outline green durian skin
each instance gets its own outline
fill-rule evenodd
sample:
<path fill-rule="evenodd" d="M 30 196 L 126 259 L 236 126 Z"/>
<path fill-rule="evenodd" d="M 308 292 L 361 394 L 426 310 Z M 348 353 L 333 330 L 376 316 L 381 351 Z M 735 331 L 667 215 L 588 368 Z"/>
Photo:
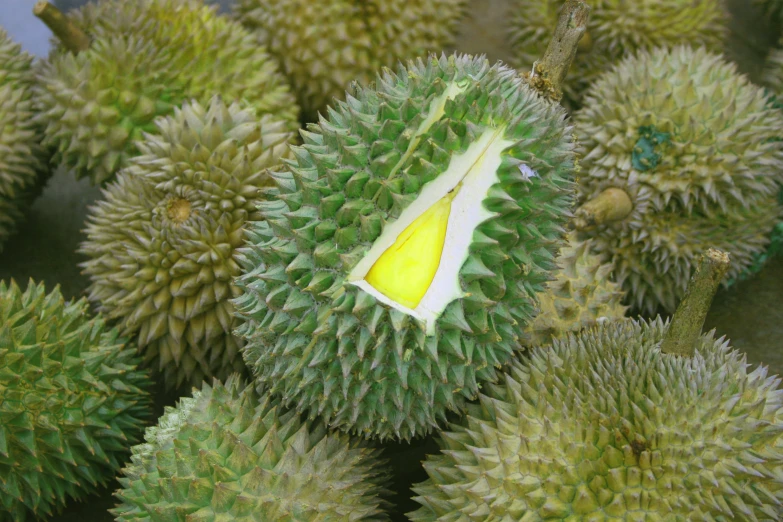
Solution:
<path fill-rule="evenodd" d="M 581 170 L 578 188 L 580 204 L 590 200 L 611 186 L 626 191 L 635 207 L 625 219 L 585 230 L 580 237 L 593 239 L 594 252 L 613 265 L 613 278 L 626 291 L 632 311 L 652 315 L 660 310 L 672 313 L 683 295 L 698 259 L 707 248 L 716 248 L 728 253 L 732 260 L 725 281 L 731 281 L 753 264 L 755 257 L 768 249 L 770 234 L 783 215 L 783 206 L 777 199 L 783 177 L 783 142 L 778 138 L 783 124 L 783 113 L 772 106 L 765 91 L 737 72 L 736 66 L 705 50 L 681 46 L 670 49 L 661 48 L 628 57 L 594 83 L 587 95 L 585 106 L 574 114 L 574 124 L 579 141 Z"/>
<path fill-rule="evenodd" d="M 299 110 L 284 78 L 266 51 L 249 32 L 226 16 L 217 14 L 215 6 L 205 6 L 201 0 L 98 0 L 66 14 L 93 40 L 89 49 L 75 54 L 55 45 L 39 76 L 46 144 L 56 149 L 54 160 L 72 169 L 78 177 L 87 177 L 96 185 L 111 180 L 138 150 L 135 144 L 147 132 L 155 132 L 155 118 L 172 114 L 174 108 L 191 99 L 206 104 L 217 93 L 228 102 L 240 101 L 261 115 L 267 114 L 290 123 L 292 131 L 298 127 Z"/>
<path fill-rule="evenodd" d="M 783 104 L 781 100 L 783 96 L 783 42 L 779 42 L 778 47 L 771 50 L 768 54 L 762 76 L 761 82 L 769 91 L 769 100 L 773 107 L 779 110 L 783 110 Z M 728 284 L 749 279 L 763 269 L 769 260 L 783 254 L 783 219 L 775 225 L 770 234 L 770 241 L 766 251 L 757 253 L 749 267 Z M 778 198 L 779 203 L 783 207 L 783 180 L 782 178 Z M 783 133 L 778 133 L 777 140 L 783 141 Z M 777 2 L 769 2 L 770 7 L 774 6 Z M 775 12 L 779 13 L 779 6 Z"/>
<path fill-rule="evenodd" d="M 192 397 L 181 398 L 176 408 L 168 407 L 156 426 L 147 429 L 144 443 L 133 447 L 131 460 L 119 480 L 122 487 L 115 494 L 121 503 L 112 511 L 118 522 L 144 521 L 171 522 L 215 522 L 239 520 L 247 522 L 304 521 L 313 522 L 386 521 L 388 472 L 377 456 L 378 452 L 343 434 L 331 433 L 320 423 L 304 423 L 296 413 L 282 409 L 278 400 L 251 386 L 245 386 L 237 375 L 231 375 L 224 385 L 218 381 L 194 390 Z"/>
<path fill-rule="evenodd" d="M 596 0 L 590 3 L 591 10 L 587 23 L 587 31 L 580 48 L 571 66 L 564 87 L 564 105 L 572 110 L 582 106 L 584 94 L 597 78 L 623 58 L 639 51 L 684 44 L 696 47 L 703 45 L 717 53 L 722 52 L 727 35 L 728 13 L 722 0 L 637 0 L 631 3 L 624 0 Z M 562 0 L 513 0 L 509 9 L 509 40 L 515 67 L 529 71 L 546 50 L 562 4 Z"/>
<path fill-rule="evenodd" d="M 326 0 L 238 0 L 234 5 L 235 17 L 256 34 L 259 40 L 277 60 L 296 94 L 306 122 L 317 122 L 319 113 L 325 116 L 327 107 L 334 99 L 343 100 L 346 88 L 353 80 L 367 86 L 381 67 L 395 67 L 399 62 L 415 58 L 429 52 L 440 52 L 453 44 L 458 23 L 467 10 L 467 0 Z"/>
<path fill-rule="evenodd" d="M 31 280 L 23 293 L 13 280 L 9 284 L 0 280 L 0 522 L 15 522 L 42 519 L 60 511 L 68 500 L 85 498 L 112 479 L 129 452 L 129 447 L 141 438 L 144 423 L 151 417 L 152 404 L 148 391 L 151 386 L 148 374 L 138 368 L 139 360 L 134 346 L 119 336 L 117 329 L 108 329 L 102 316 L 90 314 L 86 299 L 65 302 L 58 287 L 47 293 L 43 283 L 36 284 Z"/>
<path fill-rule="evenodd" d="M 42 134 L 41 129 L 34 121 L 36 112 L 34 90 L 35 78 L 33 57 L 23 51 L 21 45 L 13 42 L 5 30 L 0 27 L 0 253 L 8 238 L 14 233 L 26 210 L 43 185 L 48 173 L 46 150 L 41 146 Z"/>
<path fill-rule="evenodd" d="M 424 463 L 429 479 L 413 488 L 421 508 L 407 515 L 412 522 L 474 522 L 503 520 L 548 521 L 578 520 L 671 522 L 749 520 L 778 521 L 783 494 L 783 400 L 777 376 L 768 376 L 766 367 L 750 370 L 744 354 L 732 349 L 724 338 L 715 339 L 713 332 L 700 336 L 693 358 L 664 354 L 659 350 L 669 325 L 660 318 L 652 321 L 627 319 L 611 322 L 554 340 L 552 344 L 531 350 L 528 357 L 513 361 L 501 384 L 484 386 L 478 402 L 468 406 L 468 414 L 439 435 L 441 454 L 429 456 Z"/>
<path fill-rule="evenodd" d="M 236 331 L 247 341 L 242 354 L 259 381 L 308 416 L 320 415 L 333 427 L 377 439 L 407 439 L 428 433 L 449 410 L 457 411 L 478 392 L 479 382 L 497 380 L 497 369 L 510 358 L 535 310 L 535 295 L 551 277 L 572 200 L 573 140 L 561 106 L 541 100 L 512 69 L 467 55 L 431 56 L 400 67 L 396 75 L 386 69 L 371 88 L 354 85 L 344 102 L 329 110 L 329 119 L 307 127 L 302 147 L 292 147 L 295 159 L 273 175 L 277 185 L 259 207 L 265 220 L 250 224 L 247 233 L 248 245 L 237 253 L 244 274 L 234 281 L 243 294 L 233 301 L 243 324 Z M 458 273 L 464 298 L 452 300 L 434 323 L 434 335 L 426 335 L 424 323 L 379 301 L 345 279 L 383 231 L 420 194 L 422 187 L 446 170 L 452 157 L 464 151 L 483 131 L 505 126 L 499 137 L 514 143 L 503 151 L 497 182 L 480 204 L 497 215 L 477 225 L 467 259 Z M 433 103 L 452 85 L 466 89 L 445 103 L 443 115 L 405 152 Z M 538 175 L 527 177 L 523 165 Z"/>
<path fill-rule="evenodd" d="M 602 321 L 619 319 L 625 316 L 628 307 L 622 305 L 625 294 L 617 283 L 611 280 L 612 265 L 603 261 L 591 252 L 591 241 L 579 240 L 576 233 L 572 231 L 567 235 L 567 243 L 563 245 L 555 260 L 558 267 L 553 280 L 547 282 L 545 290 L 537 295 L 538 312 L 533 320 L 528 324 L 521 342 L 522 348 L 531 348 L 550 343 L 556 337 L 591 327 Z"/>
<path fill-rule="evenodd" d="M 137 144 L 139 152 L 104 190 L 100 201 L 89 210 L 84 241 L 78 251 L 89 258 L 81 265 L 90 279 L 88 298 L 108 317 L 119 322 L 123 335 L 134 336 L 147 363 L 154 363 L 169 389 L 187 385 L 199 386 L 204 380 L 224 379 L 232 373 L 246 371 L 239 349 L 241 340 L 231 333 L 237 325 L 229 299 L 240 294 L 231 281 L 241 273 L 233 255 L 244 244 L 243 229 L 249 220 L 263 219 L 257 208 L 261 188 L 272 183 L 265 171 L 291 156 L 288 146 L 295 139 L 286 122 L 266 115 L 259 118 L 252 110 L 214 98 L 205 106 L 194 101 L 174 110 L 174 114 L 156 120 L 156 131 Z M 184 213 L 176 214 L 177 205 L 185 206 Z"/>

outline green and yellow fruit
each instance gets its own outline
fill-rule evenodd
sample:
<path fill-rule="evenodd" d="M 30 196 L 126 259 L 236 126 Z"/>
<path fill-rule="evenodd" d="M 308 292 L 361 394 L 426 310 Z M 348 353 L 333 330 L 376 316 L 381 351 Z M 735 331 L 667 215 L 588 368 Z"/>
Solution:
<path fill-rule="evenodd" d="M 631 3 L 624 0 L 595 0 L 590 2 L 591 10 L 587 23 L 587 31 L 580 42 L 579 50 L 570 70 L 568 81 L 564 88 L 564 102 L 570 107 L 578 107 L 587 88 L 603 73 L 624 57 L 639 51 L 684 44 L 696 47 L 703 45 L 716 52 L 722 52 L 727 32 L 726 22 L 728 18 L 723 0 L 637 0 Z M 527 71 L 532 69 L 533 65 L 544 53 L 550 40 L 551 30 L 556 24 L 559 10 L 563 4 L 563 0 L 515 0 L 511 3 L 510 42 L 515 66 Z"/>
<path fill-rule="evenodd" d="M 43 117 L 46 124 L 45 143 L 57 149 L 54 160 L 73 169 L 79 177 L 87 176 L 96 184 L 108 181 L 138 152 L 135 144 L 145 132 L 155 132 L 154 118 L 173 114 L 174 108 L 191 99 L 206 105 L 214 94 L 220 95 L 228 102 L 241 101 L 260 115 L 271 114 L 275 119 L 289 122 L 292 130 L 297 127 L 298 107 L 277 67 L 253 36 L 239 24 L 215 12 L 215 7 L 204 6 L 202 0 L 99 0 L 69 13 L 69 19 L 92 39 L 89 48 L 75 53 L 58 46 L 45 63 L 40 76 Z"/>
<path fill-rule="evenodd" d="M 408 516 L 411 521 L 588 520 L 631 520 L 683 522 L 687 520 L 778 520 L 783 499 L 783 401 L 778 377 L 768 377 L 764 367 L 749 372 L 744 355 L 730 348 L 727 341 L 708 334 L 700 337 L 693 358 L 661 353 L 661 343 L 668 326 L 660 319 L 651 322 L 628 320 L 606 323 L 579 334 L 569 334 L 549 346 L 532 350 L 525 362 L 514 361 L 502 384 L 483 387 L 479 403 L 469 405 L 467 417 L 441 434 L 442 455 L 431 456 L 423 463 L 430 479 L 413 488 L 422 507 Z"/>
<path fill-rule="evenodd" d="M 343 434 L 329 433 L 321 423 L 303 423 L 295 412 L 282 410 L 278 402 L 251 386 L 245 387 L 235 374 L 223 385 L 216 381 L 212 387 L 205 384 L 189 398 L 182 398 L 176 408 L 167 407 L 157 426 L 148 429 L 145 435 L 146 443 L 134 447 L 130 465 L 123 470 L 122 487 L 116 494 L 121 504 L 112 511 L 118 522 L 154 520 L 158 522 L 283 521 L 333 522 L 342 521 L 385 521 L 387 474 L 375 450 L 365 447 Z"/>
<path fill-rule="evenodd" d="M 344 100 L 345 91 L 354 80 L 365 86 L 373 80 L 377 71 L 384 66 L 395 67 L 398 62 L 423 56 L 428 52 L 440 52 L 451 45 L 458 23 L 465 11 L 467 0 L 322 0 L 315 2 L 308 0 L 238 0 L 235 9 L 237 17 L 248 27 L 255 31 L 261 42 L 279 62 L 295 92 L 306 121 L 317 121 L 319 111 L 326 115 L 326 107 L 335 99 Z"/>
<path fill-rule="evenodd" d="M 17 522 L 43 518 L 61 510 L 68 498 L 83 498 L 111 480 L 129 451 L 129 446 L 141 438 L 144 423 L 151 415 L 151 401 L 146 390 L 150 387 L 149 375 L 137 369 L 136 349 L 119 336 L 116 329 L 108 330 L 102 317 L 90 315 L 86 300 L 65 303 L 58 286 L 47 295 L 43 283 L 36 285 L 31 281 L 23 293 L 12 279 L 10 286 L 0 280 L 0 522 Z"/>
<path fill-rule="evenodd" d="M 730 64 L 708 51 L 681 46 L 670 50 L 658 49 L 628 57 L 596 82 L 587 95 L 585 106 L 573 116 L 580 144 L 582 173 L 578 186 L 583 207 L 575 212 L 584 236 L 592 238 L 594 251 L 613 264 L 613 277 L 625 290 L 634 309 L 651 314 L 660 309 L 672 311 L 683 294 L 695 260 L 705 248 L 713 246 L 729 253 L 733 262 L 727 276 L 731 280 L 751 266 L 755 256 L 768 248 L 772 229 L 780 220 L 783 207 L 777 198 L 783 175 L 783 143 L 778 139 L 783 123 L 783 113 L 771 106 L 763 89 L 752 84 Z M 629 213 L 593 222 L 584 218 L 583 210 L 607 198 L 611 191 L 627 199 Z"/>
<path fill-rule="evenodd" d="M 567 237 L 568 243 L 562 247 L 556 259 L 559 269 L 554 273 L 555 279 L 546 283 L 546 289 L 538 295 L 538 313 L 526 329 L 521 341 L 524 347 L 531 348 L 550 343 L 552 339 L 568 333 L 591 327 L 605 320 L 614 320 L 624 317 L 628 307 L 622 305 L 625 294 L 617 284 L 610 280 L 612 266 L 590 252 L 590 241 L 579 241 L 574 232 Z"/>
<path fill-rule="evenodd" d="M 194 102 L 157 121 L 156 132 L 137 144 L 140 152 L 103 192 L 103 199 L 89 211 L 86 239 L 79 251 L 91 258 L 81 266 L 92 281 L 87 294 L 109 318 L 118 319 L 124 335 L 135 335 L 147 361 L 155 360 L 168 386 L 178 386 L 185 382 L 198 386 L 205 378 L 224 378 L 234 371 L 244 371 L 239 340 L 231 334 L 236 325 L 230 298 L 240 295 L 231 280 L 241 272 L 233 257 L 237 248 L 242 245 L 245 223 L 263 216 L 257 209 L 260 188 L 270 183 L 265 170 L 290 155 L 288 144 L 294 137 L 285 123 L 264 115 L 259 121 L 252 111 L 235 104 L 228 106 L 216 96 L 206 108 Z"/>
<path fill-rule="evenodd" d="M 43 177 L 47 171 L 44 150 L 41 145 L 42 136 L 41 129 L 35 124 L 34 91 L 35 76 L 32 57 L 23 51 L 20 45 L 13 42 L 5 31 L 0 27 L 0 253 L 5 242 L 15 231 L 24 211 L 35 195 L 35 191 L 42 183 Z"/>
<path fill-rule="evenodd" d="M 395 74 L 386 69 L 372 88 L 357 87 L 325 119 L 303 131 L 304 146 L 293 148 L 294 159 L 272 175 L 276 184 L 260 207 L 264 219 L 249 226 L 247 247 L 240 250 L 239 260 L 245 271 L 235 282 L 243 294 L 233 301 L 243 322 L 237 332 L 247 340 L 243 355 L 259 381 L 310 416 L 321 415 L 332 426 L 368 437 L 406 439 L 429 432 L 448 410 L 457 410 L 478 391 L 478 382 L 497 380 L 497 368 L 510 358 L 535 313 L 535 297 L 551 277 L 572 200 L 573 141 L 561 107 L 543 100 L 510 68 L 466 55 L 431 57 L 410 62 Z"/>

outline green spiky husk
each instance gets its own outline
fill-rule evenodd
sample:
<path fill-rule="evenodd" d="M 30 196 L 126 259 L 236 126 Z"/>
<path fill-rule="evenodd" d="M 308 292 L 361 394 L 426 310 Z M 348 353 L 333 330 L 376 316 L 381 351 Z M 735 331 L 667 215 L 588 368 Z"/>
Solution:
<path fill-rule="evenodd" d="M 311 122 L 317 121 L 319 112 L 325 113 L 326 108 L 334 99 L 343 100 L 347 86 L 355 80 L 366 86 L 374 79 L 376 73 L 382 66 L 395 67 L 399 61 L 417 58 L 428 52 L 439 52 L 452 44 L 458 22 L 464 14 L 467 0 L 367 0 L 360 2 L 349 0 L 322 0 L 315 2 L 308 0 L 239 0 L 235 5 L 236 16 L 245 25 L 255 31 L 261 42 L 279 62 L 294 90 L 306 121 Z"/>
<path fill-rule="evenodd" d="M 562 247 L 556 259 L 558 268 L 553 281 L 546 282 L 546 290 L 538 295 L 538 313 L 526 329 L 521 343 L 524 348 L 531 348 L 550 343 L 552 339 L 570 332 L 575 332 L 595 325 L 602 321 L 619 319 L 625 316 L 627 307 L 622 305 L 625 294 L 617 284 L 610 280 L 611 264 L 602 262 L 601 258 L 590 253 L 590 241 L 580 241 L 573 232 L 568 235 L 568 243 Z"/>
<path fill-rule="evenodd" d="M 204 6 L 202 0 L 143 0 L 132 2 L 120 0 L 102 0 L 68 13 L 73 22 L 93 39 L 90 48 L 75 55 L 60 48 L 55 48 L 39 74 L 41 99 L 44 110 L 42 119 L 46 125 L 45 143 L 57 149 L 54 160 L 74 170 L 78 177 L 89 177 L 93 184 L 107 182 L 138 152 L 134 143 L 146 132 L 155 132 L 154 118 L 171 114 L 174 108 L 191 99 L 205 104 L 217 93 L 229 102 L 241 101 L 260 115 L 267 114 L 290 123 L 292 131 L 298 126 L 298 107 L 276 65 L 252 35 L 239 24 L 215 12 L 216 6 Z"/>
<path fill-rule="evenodd" d="M 457 411 L 478 391 L 478 381 L 495 381 L 498 367 L 510 358 L 524 329 L 535 313 L 535 295 L 550 277 L 572 196 L 573 142 L 561 107 L 540 100 L 513 69 L 478 58 L 460 55 L 431 57 L 401 66 L 396 75 L 387 69 L 372 88 L 354 87 L 347 101 L 330 110 L 329 118 L 303 132 L 304 146 L 292 148 L 295 157 L 283 171 L 272 174 L 277 184 L 260 208 L 266 221 L 254 223 L 248 229 L 249 244 L 237 256 L 245 272 L 236 282 L 244 295 L 233 301 L 244 324 L 236 331 L 247 340 L 243 355 L 258 379 L 300 410 L 323 416 L 330 425 L 369 437 L 407 439 L 430 431 L 449 409 Z M 435 323 L 435 335 L 426 335 L 423 322 L 376 300 L 373 296 L 345 280 L 382 232 L 420 193 L 424 185 L 433 180 L 484 130 L 502 128 L 502 137 L 515 143 L 503 152 L 498 183 L 491 188 L 482 205 L 496 216 L 478 225 L 458 282 L 465 297 L 450 302 Z M 445 104 L 443 115 L 415 142 L 410 139 L 428 113 L 430 103 L 455 83 L 467 88 Z M 524 164 L 539 174 L 531 179 L 520 171 Z"/>
<path fill-rule="evenodd" d="M 0 280 L 0 521 L 18 522 L 47 516 L 61 510 L 68 498 L 83 498 L 111 480 L 127 454 L 129 446 L 141 438 L 144 423 L 151 415 L 151 401 L 147 391 L 151 384 L 146 373 L 137 369 L 139 361 L 134 347 L 118 336 L 117 329 L 106 329 L 103 317 L 89 314 L 87 301 L 65 302 L 58 287 L 47 294 L 43 284 L 35 285 L 32 280 L 23 293 L 12 279 L 10 286 Z"/>
<path fill-rule="evenodd" d="M 567 81 L 563 87 L 565 104 L 569 107 L 578 108 L 587 89 L 603 73 L 624 57 L 643 49 L 650 50 L 656 47 L 666 47 L 678 44 L 703 45 L 716 52 L 722 52 L 727 32 L 727 13 L 721 0 L 638 0 L 630 4 L 625 0 L 595 0 L 590 3 L 591 9 L 583 44 L 589 46 L 589 50 L 580 50 L 570 68 Z M 515 66 L 527 71 L 531 70 L 533 65 L 545 52 L 556 24 L 559 10 L 563 4 L 562 0 L 514 0 L 510 7 L 510 43 Z"/>
<path fill-rule="evenodd" d="M 411 521 L 568 520 L 634 520 L 683 522 L 687 520 L 777 520 L 783 496 L 783 405 L 778 376 L 769 377 L 762 366 L 750 372 L 744 356 L 710 333 L 700 337 L 694 357 L 661 354 L 660 345 L 668 326 L 660 319 L 650 322 L 625 319 L 556 340 L 552 346 L 532 350 L 528 359 L 512 363 L 503 384 L 485 387 L 478 403 L 469 406 L 468 416 L 441 434 L 442 454 L 428 457 L 424 465 L 430 478 L 413 489 L 422 508 L 408 515 Z"/>
<path fill-rule="evenodd" d="M 241 272 L 232 255 L 243 242 L 243 228 L 248 220 L 262 219 L 258 208 L 260 188 L 271 183 L 265 171 L 290 155 L 288 145 L 294 138 L 286 123 L 264 116 L 259 120 L 251 110 L 242 109 L 238 104 L 227 105 L 217 96 L 206 106 L 193 102 L 157 122 L 156 132 L 138 144 L 140 155 L 130 159 L 129 164 L 103 192 L 103 199 L 90 209 L 86 233 L 80 252 L 91 258 L 81 265 L 91 281 L 87 295 L 107 317 L 118 319 L 124 335 L 135 335 L 146 360 L 155 362 L 169 388 L 186 383 L 198 386 L 204 379 L 225 378 L 231 373 L 245 371 L 239 349 L 241 342 L 231 333 L 236 324 L 229 298 L 240 295 L 231 280 Z"/>
<path fill-rule="evenodd" d="M 21 49 L 21 45 L 13 42 L 5 30 L 0 27 L 0 252 L 2 252 L 5 241 L 15 232 L 18 224 L 22 220 L 24 210 L 31 202 L 48 171 L 45 156 L 45 152 L 41 144 L 42 137 L 41 128 L 35 124 L 34 91 L 35 76 L 33 68 L 33 58 Z"/>
<path fill-rule="evenodd" d="M 573 116 L 581 147 L 583 171 L 578 184 L 581 202 L 590 199 L 608 187 L 618 187 L 628 192 L 635 207 L 625 220 L 596 227 L 585 233 L 594 239 L 595 252 L 614 264 L 613 277 L 627 291 L 632 308 L 652 315 L 658 308 L 671 312 L 682 297 L 697 259 L 710 246 L 729 253 L 732 262 L 726 277 L 730 281 L 752 264 L 754 256 L 766 250 L 773 227 L 779 222 L 783 207 L 776 199 L 783 176 L 783 143 L 777 139 L 783 126 L 783 115 L 770 105 L 764 91 L 736 72 L 735 66 L 710 53 L 681 46 L 670 50 L 659 49 L 629 57 L 597 81 L 588 93 L 585 106 Z"/>
<path fill-rule="evenodd" d="M 112 511 L 118 522 L 155 520 L 159 522 L 216 522 L 232 520 L 253 521 L 301 520 L 324 522 L 385 520 L 387 474 L 375 450 L 365 447 L 343 434 L 329 433 L 321 423 L 303 423 L 295 412 L 282 410 L 279 401 L 250 386 L 245 387 L 235 374 L 224 385 L 218 382 L 194 391 L 192 398 L 182 398 L 176 408 L 167 407 L 157 426 L 149 428 L 145 435 L 146 443 L 134 447 L 130 465 L 123 469 L 122 488 L 115 494 L 122 504 Z"/>

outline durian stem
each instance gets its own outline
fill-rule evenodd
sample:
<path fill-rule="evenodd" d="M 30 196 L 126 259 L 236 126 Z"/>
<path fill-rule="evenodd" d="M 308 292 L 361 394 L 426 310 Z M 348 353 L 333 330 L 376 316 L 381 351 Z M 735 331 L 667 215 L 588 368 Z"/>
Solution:
<path fill-rule="evenodd" d="M 715 294 L 729 267 L 730 262 L 728 254 L 719 250 L 711 248 L 702 256 L 690 281 L 683 298 L 672 318 L 671 323 L 660 348 L 662 353 L 691 357 L 694 355 L 697 342 L 701 334 L 705 320 Z"/>
<path fill-rule="evenodd" d="M 46 1 L 38 1 L 33 8 L 33 14 L 44 22 L 67 49 L 74 53 L 77 53 L 88 49 L 90 45 L 90 40 L 89 36 L 64 15 L 57 7 Z"/>
<path fill-rule="evenodd" d="M 544 97 L 558 102 L 562 97 L 562 87 L 569 68 L 577 52 L 580 40 L 585 32 L 590 10 L 590 7 L 581 0 L 566 0 L 560 12 L 557 25 L 553 36 L 543 57 L 534 65 L 533 70 L 527 77 L 529 83 L 534 88 Z"/>
<path fill-rule="evenodd" d="M 610 187 L 601 192 L 598 196 L 587 202 L 578 208 L 575 212 L 573 220 L 573 226 L 578 230 L 583 230 L 591 227 L 625 219 L 630 214 L 633 209 L 633 204 L 629 195 L 622 189 L 615 187 Z"/>

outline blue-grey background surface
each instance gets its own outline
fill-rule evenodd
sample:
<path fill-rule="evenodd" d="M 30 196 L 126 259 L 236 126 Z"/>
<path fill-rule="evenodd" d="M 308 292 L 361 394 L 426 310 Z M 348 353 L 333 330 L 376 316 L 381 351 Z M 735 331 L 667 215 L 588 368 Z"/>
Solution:
<path fill-rule="evenodd" d="M 7 243 L 0 257 L 0 279 L 14 278 L 24 287 L 29 277 L 45 281 L 49 288 L 59 283 L 66 298 L 82 296 L 88 280 L 81 275 L 77 264 L 85 260 L 74 252 L 82 238 L 81 231 L 88 206 L 100 196 L 100 190 L 90 186 L 87 180 L 77 181 L 71 173 L 61 169 L 52 177 L 42 195 L 34 204 L 18 234 Z M 733 346 L 746 352 L 750 362 L 768 364 L 773 373 L 783 374 L 783 259 L 777 259 L 755 278 L 718 293 L 706 325 L 731 339 Z M 767 27 L 750 5 L 750 0 L 729 0 L 733 15 L 733 33 L 728 53 L 752 79 L 758 77 L 765 52 L 775 40 L 776 28 Z M 472 0 L 470 16 L 462 23 L 457 50 L 485 54 L 492 60 L 508 58 L 502 29 L 508 0 Z M 398 507 L 393 520 L 407 520 L 401 514 L 417 507 L 409 499 L 408 485 L 426 478 L 419 463 L 426 453 L 437 451 L 433 440 L 429 438 L 412 444 L 386 445 L 394 472 Z M 39 57 L 45 57 L 49 44 L 49 32 L 32 14 L 33 0 L 0 0 L 0 23 L 25 50 Z M 114 520 L 107 510 L 115 504 L 110 492 L 118 486 L 114 482 L 98 494 L 79 502 L 72 502 L 63 513 L 50 519 L 56 522 L 100 522 Z M 163 406 L 174 404 L 178 394 L 156 392 L 157 415 L 161 414 Z M 84 0 L 60 0 L 55 2 L 62 10 L 83 4 Z M 230 0 L 212 1 L 225 10 L 231 4 Z"/>

